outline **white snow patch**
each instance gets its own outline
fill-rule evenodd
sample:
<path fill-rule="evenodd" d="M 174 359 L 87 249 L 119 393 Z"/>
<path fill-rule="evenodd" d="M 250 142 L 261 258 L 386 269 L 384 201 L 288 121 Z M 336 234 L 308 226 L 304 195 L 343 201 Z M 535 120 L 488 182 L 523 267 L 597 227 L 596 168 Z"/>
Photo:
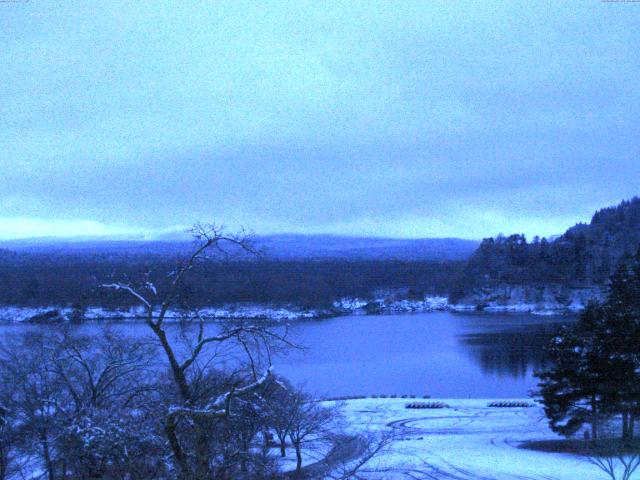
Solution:
<path fill-rule="evenodd" d="M 274 307 L 268 306 L 239 304 L 241 305 L 229 305 L 222 307 L 208 307 L 198 310 L 203 317 L 213 319 L 263 319 L 273 321 L 283 321 L 318 318 L 330 312 L 310 309 L 303 309 L 295 307 Z M 13 306 L 0 307 L 0 321 L 13 322 L 26 322 L 37 315 L 56 310 L 64 317 L 69 318 L 73 310 L 67 307 L 60 307 L 52 306 L 36 308 Z M 144 308 L 139 306 L 128 308 L 110 309 L 94 306 L 87 308 L 84 312 L 84 319 L 89 320 L 141 320 L 146 318 L 146 312 Z M 178 320 L 184 317 L 184 312 L 179 310 L 169 310 L 166 314 L 167 320 Z"/>
<path fill-rule="evenodd" d="M 489 400 L 438 399 L 450 408 L 417 410 L 405 409 L 406 399 L 363 399 L 344 402 L 344 411 L 353 432 L 394 430 L 398 437 L 389 451 L 372 461 L 369 468 L 396 469 L 396 473 L 386 472 L 375 478 L 407 478 L 401 471 L 411 470 L 415 474 L 422 472 L 421 478 L 487 478 L 502 480 L 518 478 L 567 480 L 604 478 L 598 468 L 588 462 L 586 458 L 562 453 L 550 453 L 519 448 L 523 442 L 531 440 L 551 440 L 560 438 L 548 429 L 546 419 L 540 406 L 507 408 L 488 408 Z"/>

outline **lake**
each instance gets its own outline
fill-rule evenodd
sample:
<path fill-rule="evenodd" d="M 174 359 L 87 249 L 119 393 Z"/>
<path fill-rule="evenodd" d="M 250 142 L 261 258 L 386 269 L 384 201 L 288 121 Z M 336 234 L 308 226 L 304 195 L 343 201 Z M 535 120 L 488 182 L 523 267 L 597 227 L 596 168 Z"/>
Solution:
<path fill-rule="evenodd" d="M 511 398 L 526 397 L 537 381 L 532 372 L 544 366 L 545 357 L 543 348 L 561 323 L 570 322 L 572 318 L 528 315 L 433 312 L 424 314 L 338 317 L 320 322 L 306 322 L 295 327 L 292 334 L 298 342 L 309 347 L 306 352 L 295 352 L 277 362 L 276 370 L 296 383 L 306 384 L 307 389 L 320 395 L 425 394 L 441 398 Z"/>
<path fill-rule="evenodd" d="M 544 365 L 544 346 L 559 324 L 569 322 L 571 318 L 533 315 L 433 312 L 418 314 L 350 316 L 292 323 L 291 339 L 307 348 L 274 359 L 275 371 L 318 396 L 415 394 L 443 398 L 524 398 L 537 385 L 532 373 Z M 147 333 L 146 326 L 140 323 L 120 323 L 118 328 L 136 335 Z M 0 326 L 0 332 L 4 334 L 30 328 L 54 328 L 10 324 Z M 88 324 L 79 328 L 91 331 L 96 325 Z"/>

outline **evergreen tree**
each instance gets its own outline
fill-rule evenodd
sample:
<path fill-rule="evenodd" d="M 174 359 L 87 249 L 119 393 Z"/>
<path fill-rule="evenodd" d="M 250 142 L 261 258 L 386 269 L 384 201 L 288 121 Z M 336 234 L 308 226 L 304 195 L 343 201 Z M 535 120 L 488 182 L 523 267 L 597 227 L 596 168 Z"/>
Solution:
<path fill-rule="evenodd" d="M 617 406 L 622 418 L 622 437 L 626 440 L 633 440 L 635 419 L 640 412 L 640 249 L 635 257 L 620 264 L 610 281 L 609 288 L 609 295 L 604 305 L 606 335 L 602 341 L 608 357 L 608 362 L 615 365 L 609 380 L 618 385 L 617 395 L 612 400 Z"/>
<path fill-rule="evenodd" d="M 604 384 L 607 374 L 607 368 L 603 365 L 601 351 L 595 342 L 596 332 L 602 324 L 603 312 L 599 306 L 592 304 L 584 312 L 577 325 L 570 327 L 563 327 L 548 348 L 548 354 L 554 366 L 548 371 L 537 374 L 541 380 L 539 392 L 550 427 L 555 432 L 567 436 L 573 435 L 586 423 L 591 425 L 591 438 L 596 441 L 599 434 L 599 425 L 606 412 L 606 400 L 608 396 Z"/>
<path fill-rule="evenodd" d="M 541 380 L 538 393 L 544 405 L 550 426 L 556 432 L 567 436 L 574 434 L 587 422 L 591 425 L 591 435 L 594 441 L 598 438 L 598 425 L 602 420 L 616 416 L 621 418 L 622 440 L 629 441 L 633 440 L 635 420 L 640 413 L 640 250 L 633 259 L 620 265 L 610 280 L 608 297 L 603 305 L 590 304 L 574 326 L 562 328 L 547 350 L 553 367 L 538 375 Z"/>

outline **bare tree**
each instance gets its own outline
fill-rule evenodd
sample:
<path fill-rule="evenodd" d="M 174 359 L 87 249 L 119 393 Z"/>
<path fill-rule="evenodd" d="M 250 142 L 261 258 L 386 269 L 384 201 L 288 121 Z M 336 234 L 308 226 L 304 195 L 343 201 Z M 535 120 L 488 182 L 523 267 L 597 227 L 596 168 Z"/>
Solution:
<path fill-rule="evenodd" d="M 60 434 L 62 426 L 59 420 L 65 412 L 65 407 L 69 403 L 59 377 L 52 367 L 52 354 L 55 347 L 51 337 L 46 337 L 41 333 L 30 332 L 21 337 L 5 340 L 0 353 L 0 366 L 1 384 L 10 390 L 5 400 L 5 407 L 11 414 L 13 424 L 21 429 L 18 440 L 21 453 L 25 455 L 33 455 L 49 480 L 55 480 L 64 469 L 63 461 L 54 447 L 54 439 Z"/>
<path fill-rule="evenodd" d="M 0 404 L 0 480 L 4 480 L 10 477 L 12 468 L 14 464 L 16 433 L 14 425 L 11 418 L 9 409 L 3 406 L 4 398 Z"/>
<path fill-rule="evenodd" d="M 600 455 L 595 455 L 588 458 L 589 462 L 596 466 L 608 475 L 611 480 L 630 480 L 640 465 L 640 455 L 636 454 L 626 454 L 621 451 L 616 452 L 612 452 Z"/>
<path fill-rule="evenodd" d="M 187 311 L 183 316 L 183 323 L 195 326 L 195 332 L 191 335 L 186 353 L 167 335 L 166 318 L 171 309 L 176 307 L 184 280 L 192 269 L 212 253 L 226 257 L 240 253 L 256 254 L 244 232 L 237 235 L 228 234 L 223 227 L 214 225 L 197 225 L 191 230 L 195 240 L 193 252 L 169 275 L 163 292 L 149 280 L 137 285 L 126 283 L 111 283 L 103 287 L 123 292 L 136 300 L 145 312 L 145 322 L 158 341 L 168 364 L 172 379 L 177 391 L 177 404 L 172 406 L 166 414 L 165 433 L 182 478 L 202 480 L 211 476 L 213 459 L 209 444 L 211 439 L 212 421 L 228 421 L 233 414 L 233 407 L 238 399 L 249 399 L 271 378 L 271 358 L 274 348 L 289 344 L 285 332 L 278 332 L 261 325 L 249 323 L 228 323 L 220 326 L 215 334 L 207 334 L 205 326 L 206 318 L 197 311 Z M 207 372 L 222 368 L 203 352 L 209 347 L 232 343 L 244 352 L 246 368 L 250 375 L 231 375 L 226 390 L 221 392 L 210 389 L 209 396 L 198 390 Z M 186 432 L 185 427 L 193 435 L 187 440 L 180 432 Z"/>
<path fill-rule="evenodd" d="M 269 393 L 266 399 L 266 404 L 265 408 L 268 426 L 273 432 L 277 439 L 281 457 L 286 457 L 286 447 L 292 421 L 291 409 L 292 397 L 295 392 L 293 387 L 284 379 L 274 377 Z"/>
<path fill-rule="evenodd" d="M 102 328 L 98 335 L 77 335 L 65 330 L 57 343 L 56 353 L 53 359 L 53 367 L 73 399 L 77 412 L 89 409 L 109 408 L 114 409 L 118 407 L 126 408 L 134 405 L 136 400 L 146 392 L 154 388 L 150 381 L 148 373 L 150 369 L 155 349 L 148 341 L 129 338 L 108 328 Z"/>
<path fill-rule="evenodd" d="M 374 433 L 366 433 L 355 436 L 343 436 L 342 450 L 333 463 L 330 457 L 325 478 L 333 480 L 362 479 L 367 478 L 367 475 L 377 475 L 378 477 L 384 473 L 398 473 L 391 469 L 371 465 L 372 460 L 387 452 L 395 440 L 395 433 L 391 431 L 390 432 Z"/>
<path fill-rule="evenodd" d="M 31 473 L 41 467 L 49 480 L 71 477 L 78 478 L 122 478 L 141 479 L 156 478 L 157 462 L 164 448 L 155 431 L 155 420 L 142 414 L 144 407 L 149 403 L 145 397 L 152 391 L 147 368 L 150 351 L 144 343 L 107 332 L 97 338 L 75 335 L 66 331 L 46 330 L 24 334 L 5 341 L 0 352 L 0 372 L 4 414 L 0 430 L 3 441 L 10 434 L 9 452 L 22 459 L 30 457 L 21 472 L 30 479 Z"/>
<path fill-rule="evenodd" d="M 288 435 L 296 454 L 296 471 L 299 475 L 302 469 L 302 449 L 304 445 L 322 442 L 327 442 L 332 435 L 335 424 L 339 413 L 337 409 L 323 406 L 308 396 L 299 392 L 292 392 L 289 397 L 288 401 L 290 421 L 288 428 Z"/>
<path fill-rule="evenodd" d="M 612 432 L 613 425 L 608 425 L 605 427 L 609 437 L 601 440 L 597 447 L 591 447 L 587 458 L 589 462 L 597 467 L 603 472 L 612 480 L 631 480 L 631 479 L 640 466 L 640 455 L 637 451 L 637 445 L 630 445 L 626 439 L 617 439 L 613 437 Z"/>
<path fill-rule="evenodd" d="M 52 368 L 61 380 L 61 385 L 68 393 L 67 398 L 71 399 L 73 407 L 67 410 L 64 420 L 64 427 L 56 440 L 56 446 L 66 461 L 66 469 L 73 475 L 81 475 L 98 478 L 153 478 L 159 471 L 156 465 L 157 456 L 163 450 L 155 420 L 141 413 L 147 410 L 156 388 L 151 374 L 153 353 L 157 350 L 147 341 L 127 337 L 104 327 L 95 337 L 63 332 L 52 357 Z"/>

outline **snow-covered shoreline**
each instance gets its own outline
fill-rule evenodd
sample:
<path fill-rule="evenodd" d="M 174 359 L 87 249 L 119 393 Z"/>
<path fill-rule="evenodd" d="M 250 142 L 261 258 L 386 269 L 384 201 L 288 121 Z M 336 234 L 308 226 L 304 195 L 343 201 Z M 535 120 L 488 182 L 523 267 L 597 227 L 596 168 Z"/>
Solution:
<path fill-rule="evenodd" d="M 232 319 L 249 319 L 275 321 L 287 321 L 323 318 L 331 314 L 322 310 L 308 310 L 291 307 L 275 307 L 255 305 L 232 305 L 223 307 L 206 307 L 199 310 L 200 315 L 207 319 L 215 320 Z M 0 322 L 57 323 L 72 319 L 75 311 L 72 307 L 59 307 L 55 306 L 37 307 L 3 306 L 0 310 Z M 111 321 L 129 321 L 144 320 L 146 316 L 145 311 L 139 307 L 133 307 L 126 309 L 109 309 L 101 307 L 88 307 L 81 312 L 81 320 L 90 321 L 106 320 Z M 180 321 L 185 315 L 185 311 L 175 310 L 169 310 L 166 315 L 167 321 Z"/>
<path fill-rule="evenodd" d="M 448 305 L 450 311 L 466 311 L 475 310 L 490 313 L 526 313 L 538 315 L 574 315 L 583 310 L 590 301 L 603 299 L 603 289 L 597 286 L 575 287 L 569 287 L 558 284 L 524 285 L 516 285 L 505 284 L 484 288 L 480 288 L 467 295 L 460 303 Z"/>
<path fill-rule="evenodd" d="M 310 320 L 349 315 L 376 314 L 422 313 L 446 309 L 448 304 L 446 297 L 436 296 L 429 296 L 418 300 L 381 298 L 374 299 L 344 298 L 325 308 L 305 308 L 295 305 L 230 304 L 219 307 L 203 307 L 198 310 L 199 314 L 206 319 L 215 320 L 229 319 L 234 320 L 260 320 L 276 322 Z M 58 323 L 75 318 L 91 321 L 102 320 L 143 320 L 146 316 L 145 310 L 141 307 L 110 309 L 97 306 L 91 306 L 79 311 L 67 306 L 52 306 L 37 307 L 0 306 L 0 322 Z M 178 321 L 184 317 L 185 312 L 178 309 L 168 310 L 166 316 L 167 320 Z"/>
<path fill-rule="evenodd" d="M 464 303 L 450 304 L 446 296 L 426 296 L 420 299 L 394 298 L 379 297 L 374 299 L 352 298 L 343 298 L 333 303 L 330 307 L 315 309 L 289 305 L 232 304 L 219 307 L 206 307 L 199 309 L 200 314 L 207 319 L 216 320 L 260 320 L 276 322 L 311 320 L 351 315 L 378 315 L 422 313 L 438 311 L 528 314 L 541 315 L 568 315 L 577 313 L 584 308 L 585 303 L 575 301 L 568 305 L 556 303 L 503 303 L 494 300 L 483 303 Z M 88 307 L 80 312 L 70 307 L 62 306 L 25 307 L 20 306 L 0 306 L 0 322 L 60 323 L 75 318 L 90 321 L 106 320 L 113 321 L 128 321 L 143 320 L 146 316 L 144 310 L 140 307 L 109 309 L 97 306 Z M 167 320 L 178 321 L 184 317 L 184 312 L 178 309 L 167 312 Z"/>
<path fill-rule="evenodd" d="M 523 303 L 513 304 L 503 304 L 494 303 L 485 305 L 479 304 L 452 304 L 448 305 L 447 310 L 461 313 L 474 311 L 486 313 L 502 313 L 527 314 L 547 316 L 575 315 L 584 309 L 585 305 L 576 305 L 566 306 L 558 304 Z"/>

